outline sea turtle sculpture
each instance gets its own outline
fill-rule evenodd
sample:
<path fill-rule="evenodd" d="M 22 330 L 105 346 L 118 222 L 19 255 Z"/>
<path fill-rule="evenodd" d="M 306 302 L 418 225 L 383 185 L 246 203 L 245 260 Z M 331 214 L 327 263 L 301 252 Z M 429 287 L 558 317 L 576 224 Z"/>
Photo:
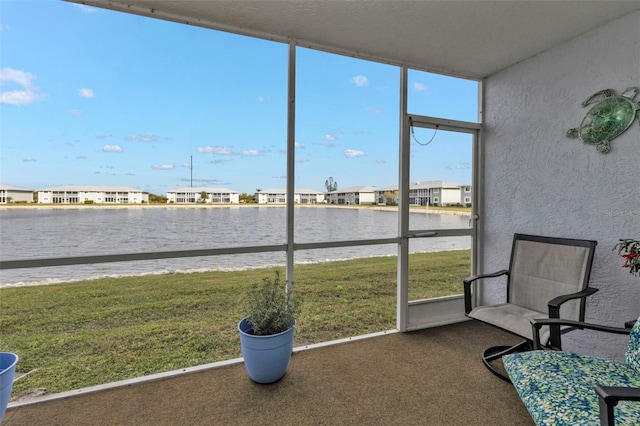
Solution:
<path fill-rule="evenodd" d="M 578 137 L 585 143 L 595 145 L 598 152 L 605 153 L 610 151 L 610 141 L 625 131 L 631 125 L 640 109 L 640 102 L 634 103 L 633 99 L 640 90 L 638 87 L 630 87 L 618 96 L 613 89 L 607 89 L 597 92 L 582 103 L 583 108 L 595 101 L 598 101 L 588 112 L 582 121 L 579 127 L 568 130 L 566 136 L 572 138 Z"/>

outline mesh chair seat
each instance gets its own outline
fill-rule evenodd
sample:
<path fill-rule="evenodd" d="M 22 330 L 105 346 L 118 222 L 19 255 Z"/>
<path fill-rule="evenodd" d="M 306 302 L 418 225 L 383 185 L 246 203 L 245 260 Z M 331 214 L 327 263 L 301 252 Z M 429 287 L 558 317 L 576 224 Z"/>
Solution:
<path fill-rule="evenodd" d="M 474 308 L 468 315 L 468 317 L 490 324 L 502 329 L 531 340 L 533 339 L 531 327 L 530 319 L 547 319 L 549 314 L 536 311 L 517 305 L 508 303 L 492 306 L 482 306 Z M 543 346 L 547 344 L 550 336 L 548 328 L 545 330 L 541 331 L 541 338 Z"/>

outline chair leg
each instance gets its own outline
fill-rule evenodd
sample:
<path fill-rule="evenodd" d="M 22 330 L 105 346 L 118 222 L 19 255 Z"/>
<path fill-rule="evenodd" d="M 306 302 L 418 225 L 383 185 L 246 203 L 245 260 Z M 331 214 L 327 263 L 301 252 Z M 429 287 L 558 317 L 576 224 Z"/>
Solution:
<path fill-rule="evenodd" d="M 513 346 L 496 346 L 485 349 L 482 356 L 483 362 L 490 372 L 506 382 L 511 383 L 509 377 L 504 374 L 491 364 L 491 362 L 501 358 L 505 355 L 513 353 L 531 350 L 531 346 L 529 340 L 525 340 Z"/>

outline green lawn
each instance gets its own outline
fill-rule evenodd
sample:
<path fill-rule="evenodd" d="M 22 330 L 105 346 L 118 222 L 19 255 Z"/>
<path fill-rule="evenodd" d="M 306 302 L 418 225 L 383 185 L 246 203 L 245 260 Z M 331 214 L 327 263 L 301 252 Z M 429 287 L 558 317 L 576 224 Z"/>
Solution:
<path fill-rule="evenodd" d="M 232 272 L 218 272 L 111 278 L 52 285 L 0 289 L 0 345 L 3 351 L 16 352 L 20 356 L 17 372 L 35 371 L 15 383 L 12 396 L 16 397 L 34 388 L 46 388 L 49 394 L 166 371 L 234 358 L 241 356 L 236 326 L 243 315 L 242 303 L 248 287 L 274 272 L 272 268 Z M 395 328 L 396 290 L 396 257 L 376 257 L 296 266 L 294 287 L 302 306 L 297 325 L 295 346 L 321 342 Z M 462 278 L 470 274 L 470 250 L 410 255 L 410 300 L 462 293 Z"/>

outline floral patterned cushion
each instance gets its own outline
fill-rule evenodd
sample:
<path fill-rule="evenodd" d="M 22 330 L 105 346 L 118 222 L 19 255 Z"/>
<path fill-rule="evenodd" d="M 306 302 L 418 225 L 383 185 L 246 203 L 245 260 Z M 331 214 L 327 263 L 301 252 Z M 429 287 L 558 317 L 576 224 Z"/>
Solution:
<path fill-rule="evenodd" d="M 630 335 L 629 343 L 625 358 L 625 362 L 636 370 L 640 375 L 640 318 L 638 318 L 635 323 Z"/>
<path fill-rule="evenodd" d="M 504 366 L 521 398 L 537 425 L 561 426 L 566 425 L 600 425 L 598 399 L 595 389 L 597 385 L 606 386 L 624 386 L 640 388 L 640 371 L 634 368 L 640 364 L 638 357 L 640 352 L 640 320 L 634 327 L 626 357 L 627 364 L 590 356 L 560 351 L 534 351 L 512 354 L 503 357 Z M 616 425 L 638 425 L 640 421 L 640 402 L 621 401 L 615 409 Z"/>

